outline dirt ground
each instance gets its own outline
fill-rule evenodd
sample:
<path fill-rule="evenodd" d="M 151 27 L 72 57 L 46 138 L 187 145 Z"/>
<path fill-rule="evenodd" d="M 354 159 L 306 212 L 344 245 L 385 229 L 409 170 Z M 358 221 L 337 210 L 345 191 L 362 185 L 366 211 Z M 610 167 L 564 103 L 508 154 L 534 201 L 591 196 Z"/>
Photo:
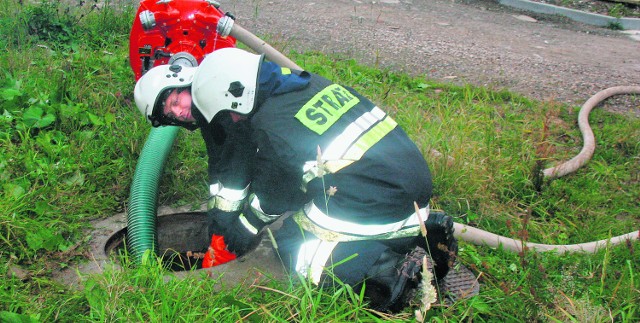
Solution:
<path fill-rule="evenodd" d="M 620 32 L 578 23 L 568 19 L 525 12 L 502 6 L 491 0 L 327 0 L 323 1 L 305 0 L 222 0 L 222 9 L 235 15 L 238 24 L 259 35 L 265 36 L 280 50 L 313 51 L 319 51 L 351 57 L 365 64 L 389 68 L 445 82 L 466 83 L 497 89 L 506 89 L 535 99 L 568 103 L 579 106 L 593 94 L 608 87 L 619 85 L 640 85 L 640 42 Z M 604 108 L 608 110 L 640 117 L 640 98 L 621 96 L 607 101 Z"/>

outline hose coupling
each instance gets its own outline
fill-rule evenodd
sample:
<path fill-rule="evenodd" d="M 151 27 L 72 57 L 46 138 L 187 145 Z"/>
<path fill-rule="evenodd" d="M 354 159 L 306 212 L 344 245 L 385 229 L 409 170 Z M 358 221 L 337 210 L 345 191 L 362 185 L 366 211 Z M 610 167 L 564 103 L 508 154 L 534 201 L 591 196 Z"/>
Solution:
<path fill-rule="evenodd" d="M 169 60 L 168 64 L 174 65 L 178 65 L 192 67 L 197 67 L 198 65 L 196 58 L 194 56 L 187 52 L 178 52 L 180 53 L 173 54 Z"/>
<path fill-rule="evenodd" d="M 213 0 L 205 0 L 205 2 L 217 9 L 219 8 L 221 4 L 217 1 Z"/>
<path fill-rule="evenodd" d="M 145 10 L 141 12 L 140 11 L 139 18 L 144 30 L 148 31 L 152 29 L 156 26 L 156 22 L 154 14 L 149 10 Z"/>
<path fill-rule="evenodd" d="M 216 30 L 220 37 L 227 37 L 231 32 L 232 28 L 234 24 L 234 17 L 231 15 L 227 13 L 225 16 L 220 18 L 218 22 Z"/>

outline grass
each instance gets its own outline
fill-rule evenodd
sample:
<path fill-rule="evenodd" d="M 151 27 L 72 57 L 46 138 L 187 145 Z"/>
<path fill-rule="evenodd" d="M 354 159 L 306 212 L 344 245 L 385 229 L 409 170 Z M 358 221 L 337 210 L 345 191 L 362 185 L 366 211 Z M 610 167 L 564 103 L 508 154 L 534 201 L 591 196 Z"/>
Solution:
<path fill-rule="evenodd" d="M 594 0 L 546 0 L 544 1 L 536 1 L 550 4 L 586 12 L 600 14 L 618 18 L 636 18 L 640 17 L 640 5 L 622 2 L 614 2 Z"/>
<path fill-rule="evenodd" d="M 111 2 L 97 8 L 93 2 L 75 6 L 56 1 L 32 4 L 11 0 L 0 3 L 0 70 L 0 148 L 0 276 L 0 321 L 298 321 L 412 321 L 412 312 L 382 317 L 367 309 L 361 297 L 348 286 L 336 286 L 335 290 L 318 290 L 302 279 L 276 283 L 265 274 L 252 275 L 243 285 L 221 289 L 223 280 L 172 277 L 151 257 L 138 267 L 122 258 L 123 268 L 88 277 L 80 287 L 69 287 L 53 280 L 52 273 L 85 259 L 89 221 L 124 211 L 136 161 L 149 129 L 132 102 L 133 76 L 128 64 L 128 33 L 135 9 L 122 2 Z M 593 160 L 574 174 L 552 181 L 541 180 L 537 171 L 577 154 L 582 140 L 576 125 L 577 108 L 552 102 L 537 102 L 510 93 L 469 86 L 459 87 L 363 66 L 350 59 L 317 53 L 291 54 L 292 58 L 307 69 L 352 86 L 385 108 L 416 142 L 431 166 L 435 184 L 432 205 L 454 215 L 457 221 L 516 238 L 545 243 L 577 243 L 619 235 L 640 227 L 640 119 L 594 110 L 591 119 L 598 145 Z M 480 276 L 481 295 L 459 301 L 452 306 L 433 308 L 426 314 L 431 321 L 607 321 L 636 322 L 640 320 L 640 266 L 637 240 L 590 255 L 517 254 L 461 242 L 460 261 Z M 198 205 L 206 199 L 206 155 L 200 134 L 182 131 L 161 182 L 159 202 L 164 205 Z"/>

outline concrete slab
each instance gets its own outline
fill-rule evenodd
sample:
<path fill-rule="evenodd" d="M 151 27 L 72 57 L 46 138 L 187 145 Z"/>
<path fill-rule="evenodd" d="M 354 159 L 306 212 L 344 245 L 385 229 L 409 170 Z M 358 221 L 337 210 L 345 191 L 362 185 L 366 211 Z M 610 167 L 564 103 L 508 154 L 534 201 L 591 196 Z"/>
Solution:
<path fill-rule="evenodd" d="M 640 41 L 640 30 L 626 30 L 621 32 L 627 35 L 631 38 L 637 41 Z"/>
<path fill-rule="evenodd" d="M 567 17 L 575 21 L 597 26 L 608 26 L 612 24 L 619 24 L 624 30 L 631 30 L 640 29 L 640 19 L 636 18 L 619 18 L 598 14 L 586 12 L 568 8 L 561 7 L 549 4 L 525 0 L 499 0 L 500 4 L 515 8 L 526 10 L 538 13 L 559 15 Z"/>

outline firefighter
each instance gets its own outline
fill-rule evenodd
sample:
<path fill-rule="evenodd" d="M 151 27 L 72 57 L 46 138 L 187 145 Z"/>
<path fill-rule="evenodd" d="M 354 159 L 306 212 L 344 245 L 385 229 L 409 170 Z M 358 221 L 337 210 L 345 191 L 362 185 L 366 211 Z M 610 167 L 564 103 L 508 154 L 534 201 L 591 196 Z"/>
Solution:
<path fill-rule="evenodd" d="M 428 210 L 432 187 L 430 171 L 422 154 L 401 128 L 381 109 L 350 87 L 339 85 L 312 73 L 283 68 L 259 55 L 235 48 L 224 48 L 208 54 L 199 67 L 165 65 L 152 68 L 137 82 L 134 92 L 136 105 L 153 126 L 176 125 L 191 129 L 200 128 L 207 149 L 210 186 L 209 214 L 211 235 L 222 235 L 229 251 L 241 257 L 257 245 L 264 227 L 287 213 L 281 228 L 275 232 L 279 256 L 293 273 L 301 274 L 319 285 L 328 284 L 338 280 L 359 289 L 365 286 L 365 294 L 373 307 L 379 310 L 397 311 L 407 305 L 407 299 L 419 282 L 422 258 L 426 253 L 438 279 L 447 274 L 457 251 L 452 218 L 442 213 Z M 425 222 L 427 230 L 426 240 L 420 233 L 420 220 Z"/>

